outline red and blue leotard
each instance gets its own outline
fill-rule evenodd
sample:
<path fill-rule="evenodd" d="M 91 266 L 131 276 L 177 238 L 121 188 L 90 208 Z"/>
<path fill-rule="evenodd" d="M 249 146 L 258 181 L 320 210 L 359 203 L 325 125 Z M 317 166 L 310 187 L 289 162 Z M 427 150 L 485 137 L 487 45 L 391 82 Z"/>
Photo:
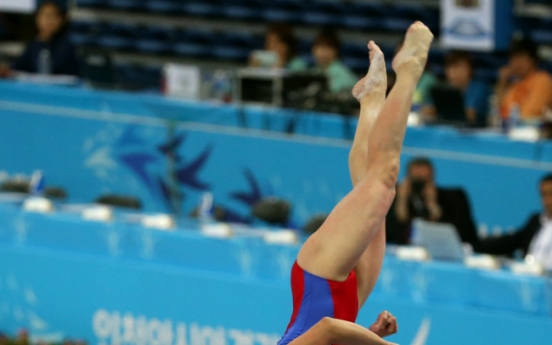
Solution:
<path fill-rule="evenodd" d="M 304 270 L 295 262 L 292 268 L 291 275 L 291 283 L 293 299 L 293 312 L 290 322 L 284 335 L 277 344 L 280 345 L 286 345 L 296 338 L 300 336 L 325 317 L 330 317 L 355 322 L 358 312 L 358 305 L 357 282 L 355 271 L 351 272 L 345 281 L 339 282 L 326 279 L 312 274 Z"/>

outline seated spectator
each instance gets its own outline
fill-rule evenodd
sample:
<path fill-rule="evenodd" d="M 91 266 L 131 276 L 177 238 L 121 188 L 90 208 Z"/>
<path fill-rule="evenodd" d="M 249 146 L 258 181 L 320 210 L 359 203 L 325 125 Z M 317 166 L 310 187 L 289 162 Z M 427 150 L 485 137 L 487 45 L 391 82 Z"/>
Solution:
<path fill-rule="evenodd" d="M 251 67 L 260 67 L 283 68 L 292 71 L 303 71 L 307 69 L 307 63 L 301 58 L 297 56 L 297 41 L 292 29 L 289 25 L 283 24 L 274 24 L 268 28 L 265 37 L 265 48 L 266 52 L 271 52 L 275 54 L 273 60 L 269 55 L 265 62 L 263 56 L 258 55 L 259 52 L 252 53 L 249 63 Z"/>
<path fill-rule="evenodd" d="M 41 4 L 36 13 L 36 24 L 38 33 L 33 41 L 28 44 L 23 54 L 14 61 L 11 66 L 12 70 L 32 73 L 79 76 L 79 66 L 74 47 L 70 41 L 67 31 L 67 12 L 54 1 L 46 1 Z"/>
<path fill-rule="evenodd" d="M 422 113 L 425 108 L 431 106 L 431 97 L 430 92 L 431 88 L 437 85 L 438 81 L 437 77 L 426 67 L 419 81 L 413 96 L 413 107 L 415 107 L 422 110 Z"/>
<path fill-rule="evenodd" d="M 548 174 L 541 179 L 540 186 L 540 192 L 543 210 L 532 214 L 522 228 L 512 234 L 494 238 L 490 238 L 480 241 L 474 248 L 476 252 L 500 255 L 513 256 L 516 251 L 520 250 L 523 255 L 532 255 L 536 261 L 540 263 L 548 270 L 552 270 L 552 174 Z"/>
<path fill-rule="evenodd" d="M 332 92 L 338 92 L 345 91 L 350 92 L 353 86 L 358 80 L 357 76 L 342 63 L 339 59 L 339 51 L 341 46 L 340 41 L 337 35 L 334 31 L 327 30 L 323 30 L 315 40 L 312 49 L 315 62 L 315 70 L 316 70 L 326 73 L 328 77 L 329 90 Z"/>
<path fill-rule="evenodd" d="M 434 169 L 430 160 L 423 158 L 416 158 L 409 163 L 407 175 L 397 188 L 396 198 L 388 214 L 386 221 L 388 242 L 399 244 L 409 244 L 411 236 L 411 223 L 414 218 L 422 218 L 430 221 L 454 224 L 462 241 L 472 244 L 477 242 L 476 228 L 472 219 L 468 198 L 462 189 L 448 189 L 437 187 L 434 181 Z"/>
<path fill-rule="evenodd" d="M 508 118 L 511 112 L 514 107 L 519 107 L 521 118 L 526 120 L 535 119 L 540 119 L 545 113 L 547 108 L 552 108 L 552 77 L 546 72 L 538 69 L 538 62 L 539 62 L 536 43 L 525 39 L 519 41 L 515 41 L 511 44 L 509 64 L 500 70 L 497 88 L 497 95 L 500 107 L 500 112 L 503 118 Z"/>
<path fill-rule="evenodd" d="M 457 89 L 461 90 L 464 96 L 464 103 L 467 121 L 470 125 L 480 127 L 486 127 L 487 123 L 487 118 L 489 110 L 489 98 L 491 93 L 491 89 L 485 82 L 473 78 L 473 64 L 471 55 L 467 52 L 453 51 L 446 56 L 445 61 L 445 68 L 446 84 Z M 431 117 L 435 116 L 435 109 L 432 105 L 424 109 L 425 114 Z"/>

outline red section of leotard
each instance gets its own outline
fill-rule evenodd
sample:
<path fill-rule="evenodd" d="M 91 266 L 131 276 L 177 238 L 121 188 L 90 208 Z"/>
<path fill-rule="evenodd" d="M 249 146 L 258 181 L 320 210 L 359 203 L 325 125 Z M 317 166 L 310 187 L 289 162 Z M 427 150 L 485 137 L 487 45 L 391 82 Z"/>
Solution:
<path fill-rule="evenodd" d="M 355 322 L 358 312 L 358 291 L 356 275 L 355 271 L 352 271 L 344 282 L 340 282 L 328 280 L 332 296 L 334 307 L 334 318 L 348 321 Z"/>

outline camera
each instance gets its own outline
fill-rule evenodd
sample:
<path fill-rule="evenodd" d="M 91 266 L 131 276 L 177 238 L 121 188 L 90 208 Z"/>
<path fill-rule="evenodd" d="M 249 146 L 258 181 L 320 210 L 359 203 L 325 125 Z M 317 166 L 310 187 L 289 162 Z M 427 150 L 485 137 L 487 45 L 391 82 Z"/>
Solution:
<path fill-rule="evenodd" d="M 426 184 L 426 181 L 422 179 L 413 179 L 411 183 L 411 190 L 413 195 L 416 195 L 421 197 Z"/>

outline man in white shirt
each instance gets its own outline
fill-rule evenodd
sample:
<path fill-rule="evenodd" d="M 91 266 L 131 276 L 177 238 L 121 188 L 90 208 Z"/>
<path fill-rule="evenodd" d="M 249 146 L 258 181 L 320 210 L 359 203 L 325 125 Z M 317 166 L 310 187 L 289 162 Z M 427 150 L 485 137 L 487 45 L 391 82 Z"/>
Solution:
<path fill-rule="evenodd" d="M 552 219 L 549 215 L 542 214 L 540 218 L 541 220 L 541 227 L 540 229 L 533 238 L 530 245 L 528 255 L 530 255 L 545 268 L 552 271 Z"/>
<path fill-rule="evenodd" d="M 540 186 L 540 191 L 543 207 L 543 211 L 533 214 L 519 231 L 509 235 L 483 240 L 474 246 L 475 251 L 481 253 L 485 253 L 497 255 L 507 255 L 512 256 L 516 250 L 521 250 L 524 255 L 530 255 L 547 270 L 552 271 L 552 174 L 548 174 L 541 179 Z"/>

